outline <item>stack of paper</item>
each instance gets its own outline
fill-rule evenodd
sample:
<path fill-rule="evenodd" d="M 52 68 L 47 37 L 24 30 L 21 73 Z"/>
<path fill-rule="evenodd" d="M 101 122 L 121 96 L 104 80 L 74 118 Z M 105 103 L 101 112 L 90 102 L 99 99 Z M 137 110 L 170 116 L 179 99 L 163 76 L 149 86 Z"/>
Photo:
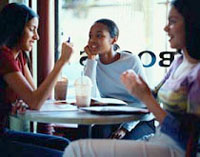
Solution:
<path fill-rule="evenodd" d="M 112 98 L 92 98 L 91 105 L 92 106 L 122 106 L 129 105 L 127 103 L 121 100 Z"/>

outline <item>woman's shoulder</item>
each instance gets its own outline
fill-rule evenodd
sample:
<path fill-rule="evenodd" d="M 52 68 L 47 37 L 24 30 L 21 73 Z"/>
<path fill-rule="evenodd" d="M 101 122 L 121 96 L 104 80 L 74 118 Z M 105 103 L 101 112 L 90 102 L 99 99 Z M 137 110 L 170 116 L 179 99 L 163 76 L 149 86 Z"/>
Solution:
<path fill-rule="evenodd" d="M 139 60 L 139 59 L 138 55 L 137 55 L 130 51 L 124 50 L 119 52 L 121 56 L 120 58 L 124 60 L 135 60 L 133 61 L 138 60 Z"/>
<path fill-rule="evenodd" d="M 13 60 L 14 62 L 14 58 L 10 49 L 6 47 L 2 47 L 1 49 L 0 47 L 0 61 L 1 61 L 5 62 L 6 60 L 6 62 L 9 61 Z"/>
<path fill-rule="evenodd" d="M 17 66 L 17 61 L 15 60 L 11 50 L 7 48 L 1 48 L 0 51 L 0 72 L 1 76 L 3 74 L 5 74 L 10 72 L 19 71 L 18 64 Z"/>
<path fill-rule="evenodd" d="M 187 79 L 193 81 L 198 81 L 200 85 L 200 62 L 198 63 L 197 64 L 192 70 L 189 76 L 191 78 Z"/>

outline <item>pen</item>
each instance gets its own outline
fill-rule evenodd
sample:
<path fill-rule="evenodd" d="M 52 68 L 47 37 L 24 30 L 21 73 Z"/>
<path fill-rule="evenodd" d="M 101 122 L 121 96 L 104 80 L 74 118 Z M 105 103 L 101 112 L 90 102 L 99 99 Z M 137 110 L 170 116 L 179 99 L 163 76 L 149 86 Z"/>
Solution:
<path fill-rule="evenodd" d="M 67 42 L 70 43 L 70 38 L 69 36 Z"/>
<path fill-rule="evenodd" d="M 67 43 L 70 43 L 70 39 L 72 38 L 68 37 Z M 70 61 L 68 63 L 70 66 Z"/>

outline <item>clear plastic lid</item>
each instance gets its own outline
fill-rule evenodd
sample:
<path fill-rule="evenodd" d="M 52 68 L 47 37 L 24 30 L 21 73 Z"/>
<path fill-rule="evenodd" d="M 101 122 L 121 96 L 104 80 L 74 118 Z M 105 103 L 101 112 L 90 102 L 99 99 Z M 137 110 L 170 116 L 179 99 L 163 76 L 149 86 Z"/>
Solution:
<path fill-rule="evenodd" d="M 92 86 L 92 82 L 90 78 L 87 76 L 83 76 L 79 77 L 79 78 L 75 80 L 74 85 L 75 86 L 90 86 L 91 87 Z"/>

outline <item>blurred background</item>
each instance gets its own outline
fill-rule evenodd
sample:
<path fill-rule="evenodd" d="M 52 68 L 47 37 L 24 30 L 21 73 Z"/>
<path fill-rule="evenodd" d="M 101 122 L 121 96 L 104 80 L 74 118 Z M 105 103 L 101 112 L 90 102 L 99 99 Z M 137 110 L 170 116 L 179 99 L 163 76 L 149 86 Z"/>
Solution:
<path fill-rule="evenodd" d="M 80 50 L 82 52 L 88 41 L 88 36 L 90 28 L 95 21 L 101 18 L 109 18 L 116 22 L 120 31 L 118 42 L 118 44 L 122 50 L 126 50 L 130 51 L 137 56 L 141 52 L 147 50 L 153 52 L 156 56 L 156 61 L 153 66 L 144 68 L 147 76 L 148 83 L 152 89 L 159 83 L 167 71 L 167 68 L 159 66 L 160 59 L 159 54 L 163 51 L 174 51 L 169 48 L 168 38 L 163 29 L 167 22 L 167 17 L 170 6 L 169 5 L 169 0 L 52 0 L 55 8 L 55 20 L 51 20 L 53 26 L 55 24 L 55 62 L 60 55 L 60 46 L 62 42 L 67 40 L 69 36 L 75 48 L 75 52 L 69 64 L 66 65 L 62 73 L 62 76 L 67 77 L 69 81 L 68 92 L 67 97 L 74 97 L 74 90 L 73 88 L 74 80 L 80 76 L 83 69 L 83 67 L 79 62 L 81 57 L 86 54 L 80 55 Z M 30 6 L 35 10 L 37 10 L 37 3 L 41 0 L 0 0 L 0 7 L 2 7 L 4 1 L 14 2 L 18 2 L 26 4 Z M 37 83 L 37 52 L 32 54 L 33 62 L 33 75 Z M 144 54 L 141 59 L 144 65 L 151 63 L 151 56 L 147 54 Z M 50 40 L 54 40 L 52 36 Z M 32 50 L 36 52 L 36 49 Z"/>

